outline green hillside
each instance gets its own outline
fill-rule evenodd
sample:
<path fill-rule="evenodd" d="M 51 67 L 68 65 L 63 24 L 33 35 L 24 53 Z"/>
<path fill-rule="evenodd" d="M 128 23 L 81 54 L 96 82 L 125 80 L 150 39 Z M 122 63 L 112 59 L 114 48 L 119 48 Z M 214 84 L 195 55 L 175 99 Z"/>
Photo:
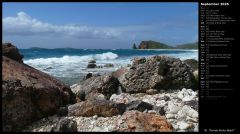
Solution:
<path fill-rule="evenodd" d="M 189 43 L 176 46 L 175 48 L 180 49 L 198 49 L 198 42 L 194 42 L 196 43 Z"/>
<path fill-rule="evenodd" d="M 198 49 L 198 42 L 183 44 L 175 46 L 175 47 L 167 45 L 167 44 L 162 43 L 150 40 L 148 41 L 142 41 L 138 47 L 138 49 Z"/>
<path fill-rule="evenodd" d="M 169 49 L 174 48 L 163 43 L 158 42 L 150 40 L 148 41 L 142 41 L 139 46 L 138 49 Z"/>

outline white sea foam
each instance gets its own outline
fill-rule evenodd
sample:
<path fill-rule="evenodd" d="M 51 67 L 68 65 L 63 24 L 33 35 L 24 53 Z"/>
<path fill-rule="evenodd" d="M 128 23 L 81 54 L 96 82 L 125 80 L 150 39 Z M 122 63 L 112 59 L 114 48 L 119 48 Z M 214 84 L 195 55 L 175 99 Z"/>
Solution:
<path fill-rule="evenodd" d="M 96 54 L 81 56 L 70 56 L 66 55 L 62 57 L 43 58 L 39 58 L 26 60 L 24 61 L 26 64 L 35 65 L 42 65 L 59 64 L 69 64 L 73 63 L 88 62 L 91 60 L 113 60 L 119 57 L 118 56 L 118 55 L 114 53 L 110 52 L 106 52 L 108 53 Z"/>
<path fill-rule="evenodd" d="M 167 54 L 165 55 L 171 56 L 176 58 L 180 58 L 181 60 L 192 59 L 198 60 L 198 51 L 191 51 L 193 52 L 186 53 L 172 54 Z"/>
<path fill-rule="evenodd" d="M 114 71 L 121 67 L 126 66 L 132 63 L 132 59 L 137 56 L 120 57 L 116 54 L 112 52 L 106 52 L 108 53 L 96 54 L 92 54 L 81 56 L 71 56 L 67 55 L 60 57 L 44 58 L 40 58 L 24 60 L 24 64 L 25 63 L 51 75 L 60 78 L 62 78 L 63 82 L 66 78 L 75 78 L 79 80 L 84 77 L 87 73 L 92 72 L 90 73 L 97 74 L 97 73 L 101 74 Z M 166 55 L 182 59 L 180 60 L 190 59 L 194 59 L 198 60 L 198 52 L 192 52 L 194 51 L 190 52 L 175 54 L 160 54 L 162 55 Z M 86 68 L 90 60 L 96 60 L 97 67 L 98 66 L 103 66 L 108 63 L 110 63 L 114 65 L 113 67 L 94 68 L 92 69 Z M 152 55 L 147 55 L 149 56 L 144 55 L 140 56 L 139 54 L 139 57 L 145 57 L 154 56 Z M 75 82 L 73 81 L 72 85 Z"/>
<path fill-rule="evenodd" d="M 107 60 L 112 60 L 118 58 L 118 55 L 114 53 L 110 52 L 106 52 L 108 53 L 98 54 L 97 53 L 94 57 L 94 59 Z"/>

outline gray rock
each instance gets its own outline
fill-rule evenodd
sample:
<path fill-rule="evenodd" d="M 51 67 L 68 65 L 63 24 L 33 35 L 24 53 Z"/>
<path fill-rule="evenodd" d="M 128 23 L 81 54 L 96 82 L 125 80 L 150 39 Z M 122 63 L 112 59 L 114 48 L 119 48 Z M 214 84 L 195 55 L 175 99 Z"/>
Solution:
<path fill-rule="evenodd" d="M 137 110 L 142 112 L 147 109 L 148 110 L 152 110 L 153 106 L 153 105 L 150 104 L 140 100 L 135 100 L 137 101 L 133 101 L 127 104 L 126 106 L 126 110 L 128 111 L 133 110 Z"/>
<path fill-rule="evenodd" d="M 170 100 L 170 97 L 165 95 L 166 96 L 164 96 L 159 99 L 166 101 Z"/>
<path fill-rule="evenodd" d="M 101 65 L 97 66 L 97 68 L 104 68 L 102 67 L 104 66 Z"/>
<path fill-rule="evenodd" d="M 157 94 L 159 92 L 155 89 L 150 89 L 145 92 L 150 95 Z"/>
<path fill-rule="evenodd" d="M 188 105 L 189 106 L 195 110 L 198 111 L 198 101 L 194 100 L 190 100 L 192 101 L 186 101 L 185 100 L 184 105 Z"/>
<path fill-rule="evenodd" d="M 136 65 L 141 64 L 146 62 L 146 58 L 144 57 L 137 57 L 133 59 L 133 61 L 132 65 Z"/>
<path fill-rule="evenodd" d="M 187 128 L 191 127 L 191 125 L 183 121 L 179 121 L 181 122 L 177 122 L 178 128 L 182 130 L 189 129 Z"/>
<path fill-rule="evenodd" d="M 175 115 L 173 114 L 166 114 L 166 118 L 171 119 L 175 119 Z"/>
<path fill-rule="evenodd" d="M 52 129 L 51 132 L 77 132 L 77 122 L 73 120 L 66 118 L 61 119 Z"/>
<path fill-rule="evenodd" d="M 173 103 L 174 102 L 170 101 L 168 103 L 168 107 L 169 111 L 167 112 L 174 114 L 176 114 L 181 108 Z"/>
<path fill-rule="evenodd" d="M 198 61 L 194 59 L 188 59 L 183 61 L 185 62 L 185 63 L 192 68 L 193 71 L 198 69 Z"/>
<path fill-rule="evenodd" d="M 153 110 L 154 110 L 161 115 L 165 115 L 166 111 L 165 111 L 164 107 L 157 106 L 153 106 Z"/>
<path fill-rule="evenodd" d="M 188 116 L 192 118 L 198 118 L 198 112 L 190 107 L 191 106 L 185 105 L 181 108 L 182 109 L 177 112 L 179 113 L 177 113 L 179 118 L 186 118 Z"/>
<path fill-rule="evenodd" d="M 103 66 L 105 67 L 113 67 L 114 65 L 110 63 L 108 63 Z"/>
<path fill-rule="evenodd" d="M 94 63 L 89 63 L 87 66 L 87 68 L 96 68 L 98 66 Z"/>
<path fill-rule="evenodd" d="M 196 100 L 194 99 L 197 98 L 197 92 L 196 92 L 191 89 L 187 89 L 183 88 L 179 93 L 178 91 L 177 97 L 183 101 L 185 102 L 186 101 Z"/>
<path fill-rule="evenodd" d="M 91 78 L 93 76 L 92 73 L 88 73 L 85 77 L 85 79 Z"/>
<path fill-rule="evenodd" d="M 97 92 L 102 94 L 107 98 L 105 99 L 109 99 L 112 94 L 117 93 L 119 85 L 117 78 L 115 78 L 111 75 L 107 74 L 106 75 L 94 77 L 92 77 L 78 84 L 78 86 L 73 87 L 72 90 L 76 95 L 82 98 L 84 98 L 84 93 L 86 98 L 87 97 L 89 93 L 93 92 Z"/>
<path fill-rule="evenodd" d="M 195 78 L 196 82 L 198 82 L 199 78 L 198 79 L 199 75 L 199 71 L 197 70 L 196 69 L 193 73 L 193 74 Z"/>
<path fill-rule="evenodd" d="M 120 79 L 119 80 L 124 89 L 126 89 L 126 92 L 132 93 L 145 92 L 149 89 L 155 89 L 159 90 L 164 89 L 164 90 L 171 89 L 179 89 L 184 87 L 187 88 L 191 88 L 195 86 L 194 83 L 195 80 L 192 72 L 189 66 L 187 65 L 179 59 L 163 56 L 152 56 L 154 57 L 147 58 L 145 62 L 142 60 L 137 59 L 136 61 L 133 61 L 133 64 L 128 71 L 124 74 L 122 78 Z"/>
<path fill-rule="evenodd" d="M 122 103 L 127 104 L 135 100 L 138 100 L 136 98 L 127 93 L 122 93 L 118 95 L 114 94 L 111 96 L 109 100 L 114 102 L 117 103 Z"/>
<path fill-rule="evenodd" d="M 85 95 L 86 96 L 85 92 L 81 87 L 81 85 L 77 85 L 77 84 L 73 86 L 71 86 L 71 88 L 72 92 L 82 101 L 86 100 L 85 99 Z"/>
<path fill-rule="evenodd" d="M 95 60 L 91 60 L 91 61 L 88 62 L 90 63 L 96 63 L 96 61 Z"/>

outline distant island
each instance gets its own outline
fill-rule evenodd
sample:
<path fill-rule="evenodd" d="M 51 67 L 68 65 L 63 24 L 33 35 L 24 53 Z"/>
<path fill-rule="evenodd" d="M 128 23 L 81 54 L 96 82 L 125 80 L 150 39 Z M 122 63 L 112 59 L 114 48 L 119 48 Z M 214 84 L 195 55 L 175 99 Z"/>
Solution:
<path fill-rule="evenodd" d="M 64 49 L 64 50 L 68 49 L 72 50 L 70 49 L 77 49 L 75 48 L 68 47 L 60 48 L 49 48 L 35 47 L 31 47 L 27 49 L 36 50 L 41 50 L 54 49 Z"/>
<path fill-rule="evenodd" d="M 133 47 L 133 49 L 198 49 L 198 42 L 183 44 L 175 46 L 175 47 L 167 45 L 167 44 L 162 43 L 150 40 L 148 41 L 143 41 L 139 44 L 138 48 L 134 42 Z"/>

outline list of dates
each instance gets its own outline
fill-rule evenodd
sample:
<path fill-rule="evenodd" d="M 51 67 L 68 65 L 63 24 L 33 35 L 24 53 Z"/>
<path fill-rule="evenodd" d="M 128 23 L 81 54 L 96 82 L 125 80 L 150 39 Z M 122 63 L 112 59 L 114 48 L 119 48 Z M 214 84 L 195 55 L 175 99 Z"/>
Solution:
<path fill-rule="evenodd" d="M 200 95 L 201 99 L 212 100 L 224 99 L 228 98 L 233 90 L 232 83 L 232 65 L 231 67 L 232 61 L 232 51 L 233 47 L 232 46 L 235 39 L 231 33 L 231 29 L 228 28 L 235 23 L 235 18 L 229 14 L 225 13 L 230 7 L 230 3 L 200 3 L 200 10 L 199 15 L 200 19 L 199 26 L 200 33 L 199 42 L 199 59 L 200 63 L 199 67 L 200 89 Z"/>

